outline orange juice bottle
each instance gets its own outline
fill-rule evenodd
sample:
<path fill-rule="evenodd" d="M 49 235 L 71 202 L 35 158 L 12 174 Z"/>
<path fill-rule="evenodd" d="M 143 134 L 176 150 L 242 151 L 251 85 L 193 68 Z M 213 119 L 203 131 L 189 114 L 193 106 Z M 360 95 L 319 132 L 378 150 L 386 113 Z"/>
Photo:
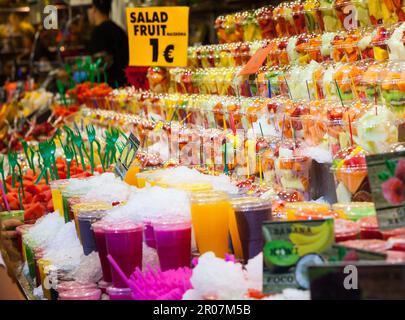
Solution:
<path fill-rule="evenodd" d="M 191 200 L 191 208 L 192 222 L 194 230 L 197 247 L 200 254 L 202 254 L 210 251 L 214 252 L 217 257 L 224 258 L 229 248 L 228 242 L 229 222 L 229 214 L 232 210 L 230 202 L 227 194 L 223 192 L 216 192 L 213 191 L 209 192 L 193 193 Z"/>

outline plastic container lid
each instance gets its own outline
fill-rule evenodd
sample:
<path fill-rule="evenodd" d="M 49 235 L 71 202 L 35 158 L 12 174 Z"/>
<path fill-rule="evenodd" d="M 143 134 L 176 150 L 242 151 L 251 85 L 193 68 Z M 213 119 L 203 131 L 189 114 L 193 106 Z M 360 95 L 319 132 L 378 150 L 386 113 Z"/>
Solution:
<path fill-rule="evenodd" d="M 136 231 L 143 230 L 143 225 L 142 223 L 138 223 L 128 220 L 121 220 L 123 221 L 118 221 L 114 222 L 114 221 L 104 226 L 104 231 L 107 233 L 119 233 L 132 232 Z"/>
<path fill-rule="evenodd" d="M 99 220 L 105 217 L 106 215 L 106 210 L 94 210 L 92 211 L 86 211 L 80 212 L 82 211 L 77 212 L 76 216 L 78 220 L 82 220 L 93 221 Z"/>
<path fill-rule="evenodd" d="M 213 203 L 221 201 L 225 201 L 229 200 L 229 196 L 226 192 L 214 191 L 209 191 L 207 192 L 201 192 L 193 193 L 191 198 L 191 202 L 193 203 L 200 204 L 209 203 Z"/>
<path fill-rule="evenodd" d="M 153 225 L 154 230 L 165 230 L 184 229 L 191 228 L 191 219 L 184 216 L 166 216 L 164 217 L 156 218 L 151 221 L 152 227 Z"/>
<path fill-rule="evenodd" d="M 233 198 L 231 201 L 234 210 L 240 212 L 249 212 L 253 211 L 270 210 L 271 208 L 271 202 L 260 198 L 247 196 L 248 197 L 241 197 Z"/>
<path fill-rule="evenodd" d="M 92 224 L 92 228 L 94 232 L 101 232 L 105 231 L 105 227 L 109 225 L 111 222 L 103 220 L 98 220 L 100 221 L 97 221 Z"/>
<path fill-rule="evenodd" d="M 101 292 L 102 293 L 100 289 L 94 288 L 96 289 L 76 289 L 65 291 L 59 293 L 59 300 L 100 300 L 101 296 Z"/>

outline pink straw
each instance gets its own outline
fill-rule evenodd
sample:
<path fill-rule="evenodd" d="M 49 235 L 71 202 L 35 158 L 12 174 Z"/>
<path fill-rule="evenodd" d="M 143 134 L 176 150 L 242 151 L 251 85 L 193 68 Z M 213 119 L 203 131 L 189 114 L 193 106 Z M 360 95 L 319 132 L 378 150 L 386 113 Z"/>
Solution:
<path fill-rule="evenodd" d="M 7 210 L 8 211 L 10 212 L 11 211 L 10 208 L 9 204 L 7 200 L 6 195 L 2 181 L 0 181 L 1 191 L 2 192 L 3 200 Z"/>
<path fill-rule="evenodd" d="M 126 276 L 122 270 L 114 259 L 109 253 L 107 256 L 107 258 L 112 266 L 115 270 L 120 276 L 132 291 L 136 290 L 136 289 L 129 279 Z"/>

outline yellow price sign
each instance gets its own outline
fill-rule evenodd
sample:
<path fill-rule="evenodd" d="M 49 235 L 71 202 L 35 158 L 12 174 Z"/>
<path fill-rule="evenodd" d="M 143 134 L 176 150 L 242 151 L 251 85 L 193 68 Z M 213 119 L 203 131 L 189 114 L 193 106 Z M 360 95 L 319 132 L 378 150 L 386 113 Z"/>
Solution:
<path fill-rule="evenodd" d="M 187 57 L 189 26 L 189 7 L 138 7 L 136 8 L 127 8 L 127 18 L 130 58 L 129 66 L 164 66 L 168 67 L 177 66 L 187 66 Z"/>

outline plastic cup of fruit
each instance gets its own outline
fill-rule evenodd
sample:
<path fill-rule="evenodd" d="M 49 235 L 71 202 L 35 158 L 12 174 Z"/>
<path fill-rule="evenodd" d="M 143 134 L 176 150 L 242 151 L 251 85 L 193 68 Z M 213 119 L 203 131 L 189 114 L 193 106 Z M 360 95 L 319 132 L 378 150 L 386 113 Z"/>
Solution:
<path fill-rule="evenodd" d="M 322 0 L 320 0 L 320 10 L 323 22 L 324 28 L 326 32 L 335 32 L 343 29 L 342 23 L 341 22 L 337 16 L 334 6 L 334 1 Z"/>
<path fill-rule="evenodd" d="M 384 61 L 388 60 L 389 57 L 388 46 L 387 42 L 391 35 L 391 30 L 387 28 L 384 26 L 379 26 L 376 30 L 376 34 L 372 40 L 371 45 L 373 48 L 374 53 L 374 57 L 376 61 Z"/>
<path fill-rule="evenodd" d="M 383 237 L 381 232 L 379 229 L 377 220 L 378 219 L 374 216 L 370 217 L 366 217 L 362 218 L 356 222 L 359 224 L 360 230 L 360 238 L 363 239 L 382 239 Z"/>
<path fill-rule="evenodd" d="M 276 179 L 283 189 L 296 190 L 302 193 L 306 200 L 310 200 L 310 170 L 312 162 L 312 158 L 305 156 L 293 156 L 291 157 L 281 157 L 276 160 Z"/>
<path fill-rule="evenodd" d="M 359 225 L 355 222 L 349 220 L 341 219 L 335 219 L 334 223 L 335 239 L 336 242 L 341 242 L 345 241 L 358 239 L 359 235 L 360 229 Z"/>
<path fill-rule="evenodd" d="M 374 216 L 376 215 L 375 206 L 373 202 L 352 202 L 350 203 L 338 203 L 333 205 L 332 208 L 335 212 L 338 212 L 341 216 L 353 221 L 357 221 L 362 218 L 367 217 Z"/>
<path fill-rule="evenodd" d="M 394 112 L 398 112 L 400 117 L 402 117 L 402 114 L 405 108 L 405 80 L 404 78 L 405 62 L 401 61 L 399 62 L 390 62 L 383 71 L 383 75 L 381 81 L 381 89 L 382 97 L 386 105 Z"/>

